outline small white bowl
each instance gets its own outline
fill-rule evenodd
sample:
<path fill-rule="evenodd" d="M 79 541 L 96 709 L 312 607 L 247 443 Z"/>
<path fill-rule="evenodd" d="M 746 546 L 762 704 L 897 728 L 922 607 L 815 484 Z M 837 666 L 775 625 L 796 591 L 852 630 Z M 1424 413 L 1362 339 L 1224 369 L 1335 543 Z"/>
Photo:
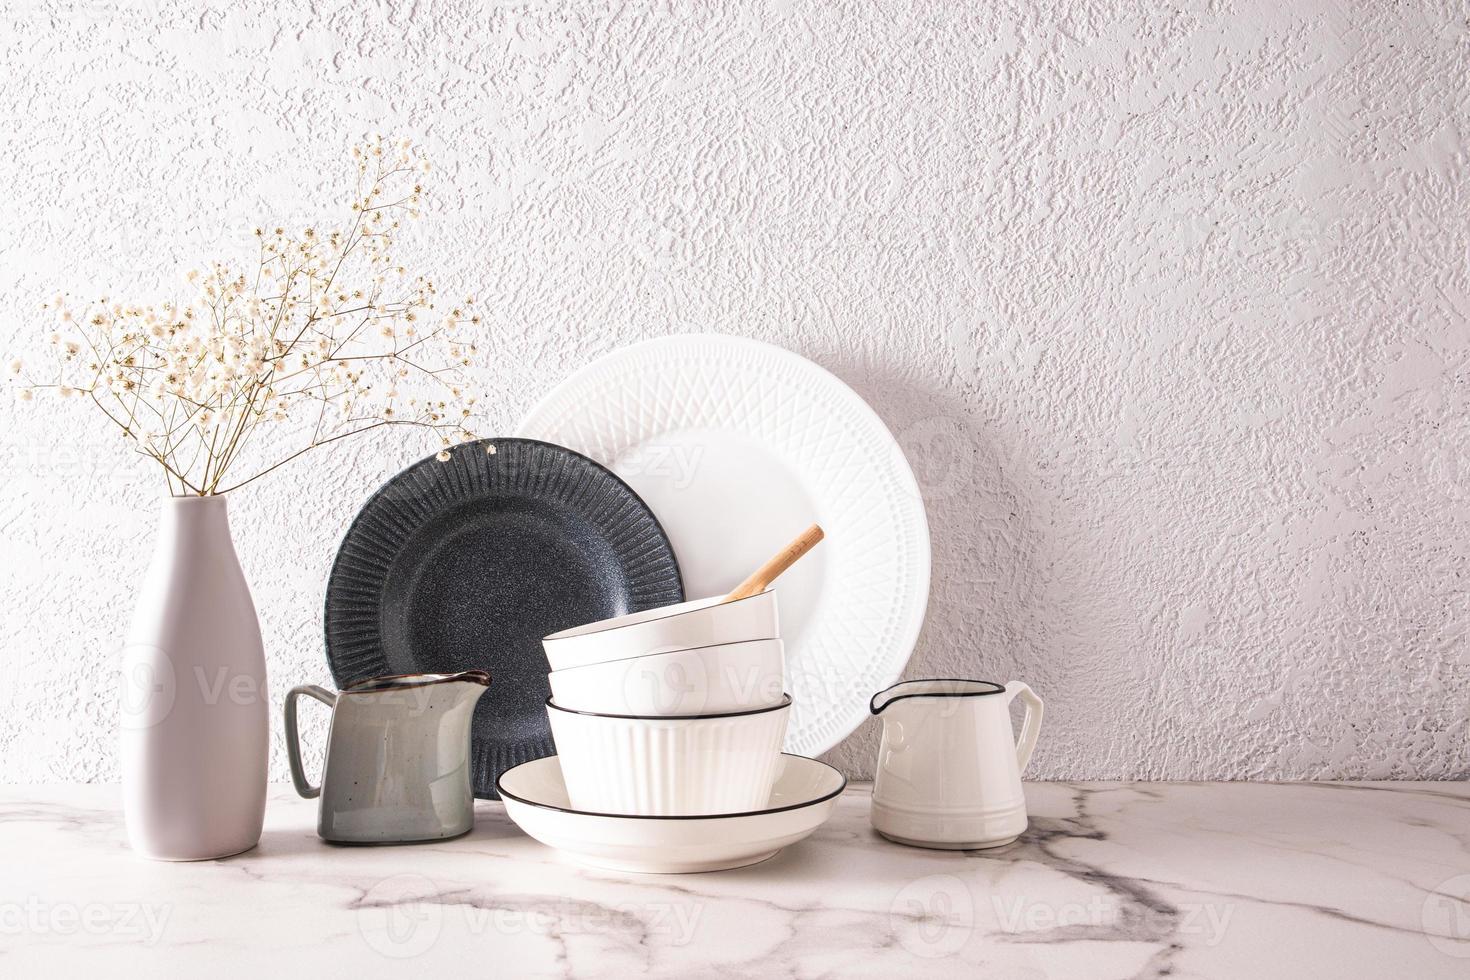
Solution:
<path fill-rule="evenodd" d="M 548 717 L 572 805 L 580 810 L 627 815 L 697 815 L 738 812 L 761 808 L 768 799 L 776 774 L 792 700 L 788 694 L 776 705 L 737 712 L 684 717 L 639 716 L 572 711 L 547 700 Z"/>
<path fill-rule="evenodd" d="M 633 715 L 680 716 L 733 712 L 779 704 L 784 692 L 784 648 L 781 640 L 772 639 L 713 645 L 554 671 L 548 674 L 553 701 L 559 707 L 571 710 Z"/>
<path fill-rule="evenodd" d="M 661 607 L 567 629 L 543 638 L 543 647 L 552 670 L 561 670 L 658 653 L 757 639 L 773 639 L 780 636 L 775 592 L 770 589 L 757 595 L 727 603 L 719 596 Z"/>
<path fill-rule="evenodd" d="M 687 873 L 723 870 L 754 864 L 809 835 L 828 819 L 847 781 L 841 773 L 819 761 L 786 754 L 770 797 L 761 807 L 749 812 L 693 817 L 646 817 L 584 812 L 572 806 L 557 755 L 528 762 L 502 773 L 496 784 L 507 814 L 526 834 L 586 865 L 626 872 L 651 873 Z"/>

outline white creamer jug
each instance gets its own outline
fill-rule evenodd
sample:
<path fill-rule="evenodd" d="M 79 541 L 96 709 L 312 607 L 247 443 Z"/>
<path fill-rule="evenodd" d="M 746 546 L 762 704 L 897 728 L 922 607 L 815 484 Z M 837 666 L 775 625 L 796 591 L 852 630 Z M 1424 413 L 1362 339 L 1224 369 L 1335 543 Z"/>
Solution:
<path fill-rule="evenodd" d="M 1014 841 L 1027 827 L 1026 806 L 1020 779 L 1034 748 L 1043 712 L 1043 701 L 1023 682 L 998 683 L 963 679 L 932 679 L 901 682 L 873 696 L 869 710 L 884 721 L 871 810 L 872 825 L 885 837 L 904 844 L 945 849 L 995 848 Z M 1010 702 L 1019 695 L 1026 708 L 1019 741 L 1014 739 L 1009 713 Z"/>

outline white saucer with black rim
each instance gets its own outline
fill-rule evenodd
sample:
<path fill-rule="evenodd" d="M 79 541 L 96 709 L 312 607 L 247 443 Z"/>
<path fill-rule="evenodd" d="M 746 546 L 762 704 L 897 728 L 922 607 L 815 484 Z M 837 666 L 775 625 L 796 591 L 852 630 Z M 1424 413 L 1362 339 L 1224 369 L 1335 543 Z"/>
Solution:
<path fill-rule="evenodd" d="M 742 813 L 690 816 L 637 816 L 579 811 L 571 807 L 557 756 L 546 757 L 514 767 L 501 774 L 497 786 L 508 815 L 526 834 L 586 865 L 620 871 L 646 873 L 687 873 L 726 870 L 758 863 L 810 835 L 827 820 L 847 780 L 838 770 L 816 760 L 787 754 L 766 808 Z"/>

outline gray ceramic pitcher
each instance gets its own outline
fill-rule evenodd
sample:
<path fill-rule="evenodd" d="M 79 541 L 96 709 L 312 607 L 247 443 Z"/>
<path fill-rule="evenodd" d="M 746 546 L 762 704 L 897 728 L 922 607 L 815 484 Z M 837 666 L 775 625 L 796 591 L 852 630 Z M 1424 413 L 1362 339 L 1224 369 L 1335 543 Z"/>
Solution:
<path fill-rule="evenodd" d="M 291 689 L 285 703 L 285 726 L 291 774 L 298 793 L 305 798 L 321 797 L 318 831 L 321 838 L 336 843 L 376 844 L 448 839 L 468 832 L 474 823 L 470 765 L 471 722 L 477 701 L 491 683 L 488 672 L 473 670 L 455 674 L 427 674 L 378 677 L 356 682 L 337 694 L 311 684 Z M 321 786 L 311 785 L 302 767 L 297 720 L 297 699 L 306 694 L 334 708 Z"/>

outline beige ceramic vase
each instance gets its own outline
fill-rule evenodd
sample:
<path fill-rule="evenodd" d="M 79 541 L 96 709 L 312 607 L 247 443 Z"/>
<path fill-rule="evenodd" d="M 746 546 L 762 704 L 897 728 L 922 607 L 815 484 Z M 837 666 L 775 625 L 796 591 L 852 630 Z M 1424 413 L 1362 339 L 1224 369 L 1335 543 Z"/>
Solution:
<path fill-rule="evenodd" d="M 124 809 L 130 845 L 141 855 L 159 860 L 199 860 L 223 857 L 249 849 L 258 842 L 262 827 L 267 783 L 268 717 L 262 636 L 249 590 L 233 546 L 224 496 L 166 498 L 163 502 L 156 550 L 142 582 L 124 656 L 121 705 L 121 761 Z"/>

